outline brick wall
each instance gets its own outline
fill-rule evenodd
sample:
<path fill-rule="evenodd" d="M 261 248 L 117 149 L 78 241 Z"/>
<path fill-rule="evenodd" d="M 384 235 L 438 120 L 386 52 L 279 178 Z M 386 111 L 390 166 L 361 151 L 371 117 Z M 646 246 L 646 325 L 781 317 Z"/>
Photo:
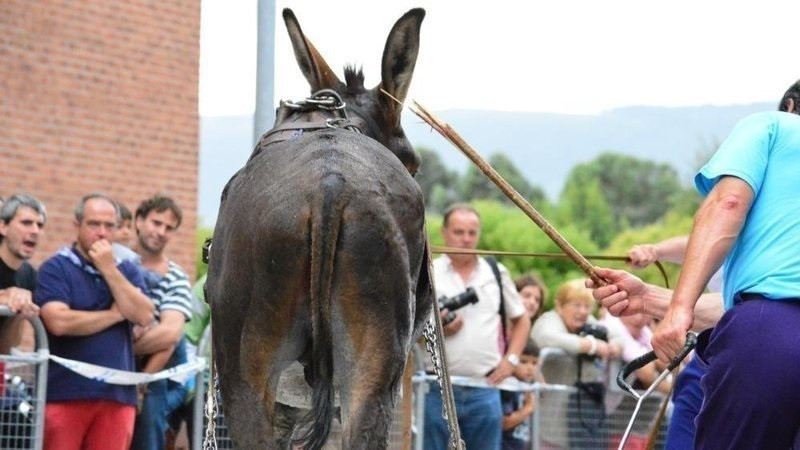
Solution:
<path fill-rule="evenodd" d="M 71 212 L 81 195 L 95 191 L 105 192 L 134 209 L 142 199 L 161 191 L 175 198 L 184 211 L 184 222 L 168 248 L 169 256 L 194 275 L 198 163 L 198 91 L 200 0 L 1 0 L 0 5 L 0 196 L 26 190 L 46 203 L 50 217 L 34 263 L 38 263 L 75 237 Z"/>

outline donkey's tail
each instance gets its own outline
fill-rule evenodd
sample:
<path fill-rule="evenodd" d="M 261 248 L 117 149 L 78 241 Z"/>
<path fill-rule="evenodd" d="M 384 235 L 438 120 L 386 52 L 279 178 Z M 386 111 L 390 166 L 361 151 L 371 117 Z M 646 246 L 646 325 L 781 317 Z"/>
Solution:
<path fill-rule="evenodd" d="M 327 441 L 330 431 L 334 410 L 334 397 L 333 378 L 334 374 L 331 323 L 331 302 L 334 267 L 338 237 L 342 221 L 343 207 L 340 203 L 342 199 L 341 193 L 344 186 L 344 181 L 339 174 L 328 174 L 323 180 L 322 198 L 321 205 L 312 207 L 311 219 L 310 296 L 310 313 L 312 328 L 312 351 L 311 372 L 313 381 L 312 390 L 312 409 L 302 421 L 302 428 L 306 430 L 304 434 L 295 439 L 292 443 L 306 449 L 320 449 Z"/>

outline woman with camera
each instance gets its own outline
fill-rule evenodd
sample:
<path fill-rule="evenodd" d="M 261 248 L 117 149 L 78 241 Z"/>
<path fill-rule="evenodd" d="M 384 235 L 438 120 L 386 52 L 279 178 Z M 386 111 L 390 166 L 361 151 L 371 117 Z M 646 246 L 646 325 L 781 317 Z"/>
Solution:
<path fill-rule="evenodd" d="M 607 375 L 607 360 L 619 357 L 622 346 L 621 336 L 614 330 L 609 331 L 592 316 L 596 303 L 590 290 L 585 287 L 583 278 L 562 283 L 555 295 L 555 309 L 542 314 L 533 326 L 531 336 L 541 350 L 541 355 L 544 359 L 541 368 L 542 376 L 548 384 L 562 384 L 577 387 L 574 393 L 550 392 L 542 398 L 542 413 L 552 425 L 542 424 L 542 439 L 553 448 L 595 448 L 598 443 L 607 443 L 604 397 Z M 548 352 L 548 348 L 560 349 L 562 352 Z"/>

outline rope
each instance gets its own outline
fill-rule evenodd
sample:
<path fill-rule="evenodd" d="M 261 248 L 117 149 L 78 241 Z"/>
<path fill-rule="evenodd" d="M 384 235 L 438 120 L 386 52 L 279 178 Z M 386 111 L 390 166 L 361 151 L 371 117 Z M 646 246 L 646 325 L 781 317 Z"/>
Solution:
<path fill-rule="evenodd" d="M 454 248 L 443 246 L 432 246 L 430 252 L 440 254 L 444 253 L 451 254 L 495 255 L 502 256 L 527 257 L 534 257 L 556 259 L 572 259 L 568 255 L 561 253 L 533 252 L 520 252 L 493 250 Z M 628 256 L 602 255 L 583 255 L 586 259 L 591 260 L 622 261 L 629 261 Z M 664 279 L 665 288 L 670 288 L 668 276 L 663 266 L 660 261 L 655 261 L 655 264 Z"/>

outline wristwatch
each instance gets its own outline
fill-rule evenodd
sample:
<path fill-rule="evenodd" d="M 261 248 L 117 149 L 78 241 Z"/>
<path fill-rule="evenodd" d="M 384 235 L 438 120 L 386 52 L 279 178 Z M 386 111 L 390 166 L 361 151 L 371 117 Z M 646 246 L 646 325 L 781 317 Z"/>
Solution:
<path fill-rule="evenodd" d="M 520 362 L 519 356 L 515 354 L 511 353 L 507 355 L 506 354 L 506 358 L 510 364 L 514 367 L 518 366 Z"/>

